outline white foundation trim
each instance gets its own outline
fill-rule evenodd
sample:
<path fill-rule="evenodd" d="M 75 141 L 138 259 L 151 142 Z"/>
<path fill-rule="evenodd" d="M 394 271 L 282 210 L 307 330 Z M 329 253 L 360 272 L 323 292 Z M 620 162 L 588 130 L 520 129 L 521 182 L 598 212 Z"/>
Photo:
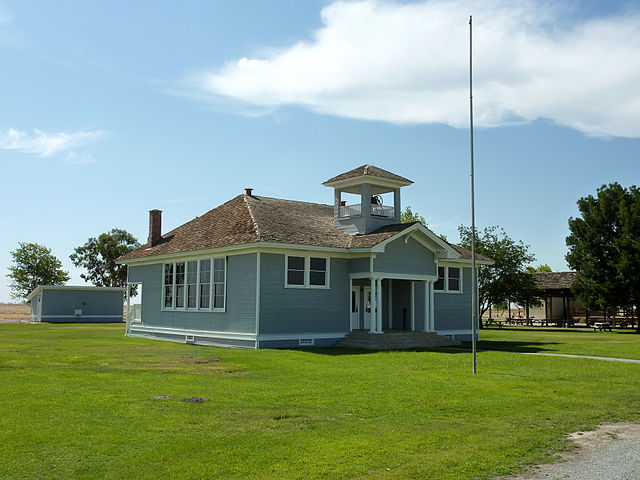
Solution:
<path fill-rule="evenodd" d="M 158 327 L 152 327 L 141 325 L 131 325 L 131 333 L 141 333 L 173 335 L 191 335 L 200 337 L 213 338 L 236 340 L 244 340 L 253 341 L 257 339 L 255 333 L 235 332 L 205 331 L 201 330 L 181 329 Z"/>

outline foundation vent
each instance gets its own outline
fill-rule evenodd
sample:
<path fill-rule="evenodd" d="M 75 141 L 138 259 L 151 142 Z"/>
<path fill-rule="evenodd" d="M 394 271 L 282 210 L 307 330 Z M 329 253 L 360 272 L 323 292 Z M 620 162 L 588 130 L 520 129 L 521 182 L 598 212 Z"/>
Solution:
<path fill-rule="evenodd" d="M 314 345 L 314 339 L 302 339 L 302 338 L 298 340 L 299 346 L 310 346 Z"/>
<path fill-rule="evenodd" d="M 191 335 L 186 335 L 185 338 L 185 343 L 191 343 L 191 344 L 195 343 L 195 336 Z"/>

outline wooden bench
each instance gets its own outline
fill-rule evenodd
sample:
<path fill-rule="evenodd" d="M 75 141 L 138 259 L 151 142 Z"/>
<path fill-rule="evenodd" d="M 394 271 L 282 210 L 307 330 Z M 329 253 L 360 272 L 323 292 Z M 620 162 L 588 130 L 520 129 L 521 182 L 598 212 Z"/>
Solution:
<path fill-rule="evenodd" d="M 607 322 L 596 322 L 593 324 L 593 328 L 594 332 L 599 330 L 600 331 L 606 331 L 604 330 L 612 331 L 612 327 L 611 323 Z"/>

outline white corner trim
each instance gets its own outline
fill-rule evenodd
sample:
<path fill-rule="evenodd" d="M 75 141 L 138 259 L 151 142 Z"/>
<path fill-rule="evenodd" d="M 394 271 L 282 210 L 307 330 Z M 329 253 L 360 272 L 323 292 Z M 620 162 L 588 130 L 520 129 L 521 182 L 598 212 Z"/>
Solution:
<path fill-rule="evenodd" d="M 256 293 L 255 310 L 256 308 L 255 317 L 255 333 L 256 337 L 255 348 L 258 349 L 259 347 L 259 337 L 260 320 L 261 298 L 260 299 L 261 291 L 261 255 L 259 251 L 256 254 L 257 259 L 256 262 Z"/>

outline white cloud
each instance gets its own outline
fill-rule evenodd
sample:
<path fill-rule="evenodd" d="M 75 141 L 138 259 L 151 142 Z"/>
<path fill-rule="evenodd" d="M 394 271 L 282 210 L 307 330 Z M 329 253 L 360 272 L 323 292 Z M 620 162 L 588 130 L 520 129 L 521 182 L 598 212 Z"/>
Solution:
<path fill-rule="evenodd" d="M 91 131 L 89 132 L 81 131 L 70 133 L 59 132 L 55 133 L 47 133 L 35 128 L 33 134 L 11 128 L 5 132 L 0 131 L 0 149 L 7 150 L 15 150 L 43 157 L 50 157 L 63 153 L 67 153 L 66 160 L 75 163 L 87 163 L 87 156 L 84 154 L 76 154 L 73 149 L 93 141 L 104 134 L 100 131 Z"/>
<path fill-rule="evenodd" d="M 284 105 L 300 105 L 316 112 L 351 118 L 383 121 L 400 124 L 441 123 L 464 128 L 468 123 L 468 15 L 474 13 L 474 109 L 476 126 L 494 127 L 546 118 L 594 136 L 640 137 L 640 11 L 600 18 L 571 21 L 574 12 L 555 3 L 457 0 L 401 4 L 380 0 L 364 0 L 355 2 L 336 1 L 322 9 L 323 27 L 315 32 L 312 41 L 300 42 L 283 49 L 269 49 L 259 58 L 241 58 L 212 71 L 201 72 L 189 78 L 198 91 L 216 98 L 231 98 L 247 105 L 268 111 Z"/>

